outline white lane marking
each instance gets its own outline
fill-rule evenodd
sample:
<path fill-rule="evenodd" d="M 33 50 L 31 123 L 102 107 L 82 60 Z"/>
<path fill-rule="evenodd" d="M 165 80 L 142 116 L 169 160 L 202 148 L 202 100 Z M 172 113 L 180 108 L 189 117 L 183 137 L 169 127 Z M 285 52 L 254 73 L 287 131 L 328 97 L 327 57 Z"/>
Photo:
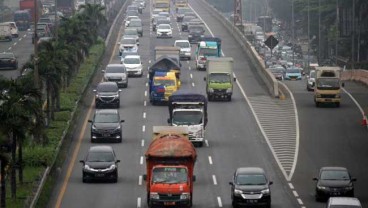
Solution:
<path fill-rule="evenodd" d="M 210 156 L 208 156 L 209 164 L 212 165 L 213 164 L 212 157 Z"/>
<path fill-rule="evenodd" d="M 151 62 L 151 60 L 149 60 L 149 65 Z"/>
<path fill-rule="evenodd" d="M 148 87 L 148 82 L 146 82 L 146 87 Z"/>
<path fill-rule="evenodd" d="M 145 141 L 146 140 L 142 139 L 141 144 L 142 147 L 144 147 Z"/>
<path fill-rule="evenodd" d="M 297 198 L 298 203 L 301 205 L 303 205 L 303 203 L 301 199 L 299 198 Z"/>
<path fill-rule="evenodd" d="M 188 69 L 191 70 L 191 66 L 189 66 Z"/>
<path fill-rule="evenodd" d="M 291 92 L 290 94 L 293 101 L 295 114 L 297 118 L 296 121 L 297 123 L 296 128 L 297 135 L 296 140 L 296 149 L 295 153 L 296 157 L 294 157 L 294 161 L 292 169 L 289 175 L 286 172 L 273 149 L 271 144 L 263 128 L 260 123 L 259 119 L 251 103 L 244 90 L 240 84 L 239 82 L 236 82 L 242 94 L 249 106 L 256 121 L 258 126 L 259 126 L 260 130 L 266 141 L 279 167 L 287 181 L 290 181 L 294 172 L 296 165 L 297 158 L 299 146 L 299 127 L 298 116 L 295 101 Z M 195 10 L 189 5 L 189 6 L 192 10 L 204 24 L 208 30 L 212 37 L 214 37 L 214 35 L 212 31 L 207 24 Z M 222 55 L 225 56 L 225 55 L 222 51 Z M 234 72 L 234 76 L 237 77 L 235 73 Z"/>
<path fill-rule="evenodd" d="M 205 143 L 207 147 L 209 147 L 209 143 L 208 140 L 205 140 Z"/>
<path fill-rule="evenodd" d="M 189 64 L 189 60 L 185 61 L 188 63 L 186 64 Z"/>
<path fill-rule="evenodd" d="M 16 42 L 12 45 L 16 46 L 17 44 L 17 42 Z"/>
<path fill-rule="evenodd" d="M 28 35 L 24 34 L 26 35 L 23 35 L 23 39 L 24 38 Z"/>
<path fill-rule="evenodd" d="M 143 113 L 143 117 L 145 120 L 146 116 L 146 112 Z"/>
<path fill-rule="evenodd" d="M 144 106 L 148 105 L 147 104 L 147 101 L 144 101 Z"/>
<path fill-rule="evenodd" d="M 142 132 L 145 132 L 145 125 L 143 125 L 142 128 Z"/>
<path fill-rule="evenodd" d="M 147 78 L 149 78 L 149 74 L 147 74 Z"/>
<path fill-rule="evenodd" d="M 145 97 L 147 97 L 147 91 L 146 89 L 144 95 L 145 93 Z"/>
<path fill-rule="evenodd" d="M 138 197 L 137 200 L 137 208 L 141 208 L 141 197 Z"/>
<path fill-rule="evenodd" d="M 288 184 L 290 188 L 290 189 L 294 189 L 294 187 L 292 183 L 288 183 Z"/>
<path fill-rule="evenodd" d="M 19 38 L 19 41 L 23 40 L 21 39 L 23 38 Z"/>
<path fill-rule="evenodd" d="M 142 175 L 140 175 L 139 178 L 138 185 L 141 186 L 142 184 Z"/>
<path fill-rule="evenodd" d="M 221 197 L 218 196 L 217 198 L 218 204 L 219 207 L 223 207 Z"/>
<path fill-rule="evenodd" d="M 192 83 L 192 86 L 195 87 L 195 85 L 196 84 Z"/>
<path fill-rule="evenodd" d="M 358 108 L 363 116 L 365 115 L 363 114 L 365 114 L 363 109 L 353 96 L 346 90 L 344 89 L 346 88 L 342 88 L 345 93 L 351 98 Z"/>
<path fill-rule="evenodd" d="M 9 47 L 8 50 L 11 50 L 12 47 Z"/>
<path fill-rule="evenodd" d="M 140 159 L 140 165 L 143 165 L 143 156 L 141 156 Z"/>
<path fill-rule="evenodd" d="M 213 183 L 215 185 L 217 185 L 217 180 L 215 175 L 212 175 Z"/>
<path fill-rule="evenodd" d="M 298 198 L 299 197 L 298 193 L 294 190 L 292 191 L 295 197 Z"/>
<path fill-rule="evenodd" d="M 193 75 L 191 74 L 190 73 L 190 78 L 193 79 Z"/>

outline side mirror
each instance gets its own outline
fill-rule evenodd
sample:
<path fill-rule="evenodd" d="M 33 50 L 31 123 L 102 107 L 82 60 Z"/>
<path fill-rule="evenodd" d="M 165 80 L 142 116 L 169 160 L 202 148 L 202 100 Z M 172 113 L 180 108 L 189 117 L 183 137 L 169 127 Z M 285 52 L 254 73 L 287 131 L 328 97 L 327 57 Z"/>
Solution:
<path fill-rule="evenodd" d="M 89 123 L 92 123 L 92 120 L 88 120 Z"/>
<path fill-rule="evenodd" d="M 120 89 L 117 91 L 122 92 L 122 90 Z"/>
<path fill-rule="evenodd" d="M 318 178 L 313 178 L 313 181 L 318 181 Z"/>
<path fill-rule="evenodd" d="M 269 181 L 269 185 L 272 185 L 273 183 L 273 181 Z"/>
<path fill-rule="evenodd" d="M 84 165 L 85 163 L 85 161 L 83 160 L 78 161 Z"/>
<path fill-rule="evenodd" d="M 143 176 L 143 180 L 146 181 L 147 179 L 147 175 L 145 173 Z"/>
<path fill-rule="evenodd" d="M 194 183 L 196 180 L 196 176 L 194 175 L 192 177 Z"/>
<path fill-rule="evenodd" d="M 204 77 L 203 80 L 206 81 L 206 77 Z"/>
<path fill-rule="evenodd" d="M 342 83 L 342 87 L 345 87 L 345 83 Z"/>
<path fill-rule="evenodd" d="M 125 122 L 125 120 L 121 120 L 120 122 Z"/>
<path fill-rule="evenodd" d="M 120 163 L 120 162 L 119 158 L 117 161 L 116 159 L 116 163 Z"/>
<path fill-rule="evenodd" d="M 352 183 L 353 182 L 357 181 L 357 179 L 355 178 L 351 178 Z"/>
<path fill-rule="evenodd" d="M 167 124 L 168 122 L 170 125 L 171 121 L 169 117 L 167 120 Z"/>
<path fill-rule="evenodd" d="M 236 82 L 236 77 L 235 78 L 234 76 L 233 81 Z"/>
<path fill-rule="evenodd" d="M 235 184 L 233 182 L 229 182 L 229 185 L 233 186 Z"/>

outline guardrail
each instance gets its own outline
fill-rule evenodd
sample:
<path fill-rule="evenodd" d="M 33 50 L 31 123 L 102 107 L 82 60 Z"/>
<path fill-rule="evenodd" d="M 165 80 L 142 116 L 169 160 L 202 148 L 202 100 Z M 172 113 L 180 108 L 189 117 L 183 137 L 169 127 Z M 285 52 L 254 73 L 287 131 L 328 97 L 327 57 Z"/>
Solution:
<path fill-rule="evenodd" d="M 258 54 L 253 46 L 249 42 L 246 38 L 244 34 L 227 19 L 215 8 L 205 0 L 200 0 L 207 5 L 207 7 L 218 21 L 232 34 L 235 39 L 240 45 L 249 58 L 252 65 L 256 68 L 258 73 L 266 85 L 271 95 L 279 99 L 279 85 L 277 81 L 273 75 L 267 70 L 266 70 L 264 62 L 262 58 Z"/>
<path fill-rule="evenodd" d="M 346 80 L 357 81 L 362 83 L 368 86 L 368 71 L 366 70 L 359 69 L 355 70 L 347 70 L 342 72 L 342 80 Z"/>

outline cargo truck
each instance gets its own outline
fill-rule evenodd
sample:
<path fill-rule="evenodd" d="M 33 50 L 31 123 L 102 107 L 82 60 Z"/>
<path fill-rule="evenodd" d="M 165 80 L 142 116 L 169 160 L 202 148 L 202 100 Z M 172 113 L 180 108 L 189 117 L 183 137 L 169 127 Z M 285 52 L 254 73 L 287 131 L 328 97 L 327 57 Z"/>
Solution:
<path fill-rule="evenodd" d="M 163 103 L 168 101 L 170 96 L 176 91 L 179 89 L 181 84 L 177 77 L 176 78 L 175 72 L 169 72 L 155 71 L 154 76 L 153 74 L 152 80 L 149 81 L 150 87 L 150 102 L 154 105 L 158 103 Z"/>
<path fill-rule="evenodd" d="M 206 70 L 206 61 L 208 57 L 220 57 L 222 56 L 221 45 L 221 39 L 216 37 L 203 37 L 198 44 L 197 49 L 195 54 L 196 56 L 196 66 L 197 70 Z"/>
<path fill-rule="evenodd" d="M 205 128 L 207 124 L 208 119 L 207 114 L 207 100 L 205 96 L 199 93 L 187 90 L 178 90 L 172 94 L 169 98 L 168 106 L 169 110 L 169 114 L 168 123 L 173 126 L 181 126 L 188 127 L 189 135 L 189 140 L 196 146 L 202 147 L 204 142 L 205 136 Z"/>
<path fill-rule="evenodd" d="M 174 61 L 180 66 L 180 49 L 179 47 L 171 46 L 156 46 L 154 50 L 154 54 L 155 62 L 163 56 L 169 57 L 170 58 Z"/>
<path fill-rule="evenodd" d="M 236 79 L 233 74 L 233 58 L 229 57 L 209 57 L 206 62 L 207 68 L 207 74 L 204 79 L 206 82 L 206 89 L 208 101 L 212 101 L 216 99 L 224 99 L 228 101 L 231 101 L 233 90 L 233 86 L 236 81 Z"/>
<path fill-rule="evenodd" d="M 341 88 L 343 85 L 341 82 L 341 69 L 338 67 L 316 67 L 316 79 L 314 89 L 314 100 L 316 107 L 319 107 L 321 103 L 330 103 L 335 104 L 337 108 L 338 107 L 340 106 L 341 96 Z"/>
<path fill-rule="evenodd" d="M 153 6 L 155 9 L 159 9 L 164 12 L 170 12 L 170 0 L 153 0 Z"/>
<path fill-rule="evenodd" d="M 145 154 L 146 162 L 146 174 L 143 175 L 143 179 L 146 181 L 147 197 L 147 201 L 148 207 L 162 207 L 166 206 L 175 207 L 192 207 L 193 191 L 193 183 L 195 180 L 195 176 L 193 175 L 195 162 L 197 157 L 196 151 L 192 143 L 188 140 L 187 133 L 188 133 L 187 128 L 183 127 L 153 126 L 153 138 Z"/>
<path fill-rule="evenodd" d="M 20 0 L 19 3 L 19 9 L 22 10 L 29 10 L 30 12 L 31 18 L 33 23 L 36 18 L 36 23 L 42 15 L 43 9 L 43 8 L 42 4 L 40 0 L 37 0 L 37 7 L 35 10 L 35 0 Z M 36 13 L 36 17 L 35 15 Z"/>

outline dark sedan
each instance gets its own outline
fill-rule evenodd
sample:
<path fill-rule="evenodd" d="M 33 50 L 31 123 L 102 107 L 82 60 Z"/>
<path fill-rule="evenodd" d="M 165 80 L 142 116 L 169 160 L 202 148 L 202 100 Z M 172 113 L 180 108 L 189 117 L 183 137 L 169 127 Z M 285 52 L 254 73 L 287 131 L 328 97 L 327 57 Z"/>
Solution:
<path fill-rule="evenodd" d="M 17 59 L 13 53 L 7 52 L 2 52 L 4 53 L 0 53 L 0 69 L 17 69 L 18 67 L 18 63 Z"/>
<path fill-rule="evenodd" d="M 118 178 L 118 166 L 117 163 L 121 162 L 116 157 L 114 150 L 111 146 L 94 146 L 89 149 L 87 154 L 84 160 L 79 160 L 83 165 L 82 174 L 83 184 L 93 179 L 98 180 L 110 180 L 115 183 L 117 182 Z"/>
<path fill-rule="evenodd" d="M 243 168 L 238 168 L 235 172 L 233 177 L 233 181 L 229 182 L 231 186 L 231 193 L 232 205 L 233 207 L 248 206 L 248 205 L 253 206 L 258 206 L 258 205 L 267 207 L 271 207 L 271 195 L 270 186 L 274 183 L 271 181 L 269 181 L 263 169 L 258 167 L 241 167 Z"/>
<path fill-rule="evenodd" d="M 101 110 L 96 110 L 93 120 L 88 120 L 91 124 L 91 142 L 102 141 L 106 141 L 121 142 L 122 140 L 122 128 L 121 124 L 125 120 L 121 120 L 119 114 L 118 110 L 114 109 L 99 109 Z"/>
<path fill-rule="evenodd" d="M 97 87 L 94 91 L 96 93 L 95 96 L 95 104 L 96 108 L 105 107 L 112 107 L 119 108 L 120 104 L 120 94 L 121 90 L 118 87 L 117 83 L 115 82 L 101 82 L 103 83 L 99 83 Z"/>
<path fill-rule="evenodd" d="M 354 187 L 353 183 L 357 180 L 351 176 L 347 169 L 343 167 L 322 167 L 319 172 L 319 178 L 313 178 L 314 181 L 317 181 L 316 185 L 315 194 L 316 201 L 323 200 L 327 200 L 331 196 L 347 196 L 354 197 Z"/>

